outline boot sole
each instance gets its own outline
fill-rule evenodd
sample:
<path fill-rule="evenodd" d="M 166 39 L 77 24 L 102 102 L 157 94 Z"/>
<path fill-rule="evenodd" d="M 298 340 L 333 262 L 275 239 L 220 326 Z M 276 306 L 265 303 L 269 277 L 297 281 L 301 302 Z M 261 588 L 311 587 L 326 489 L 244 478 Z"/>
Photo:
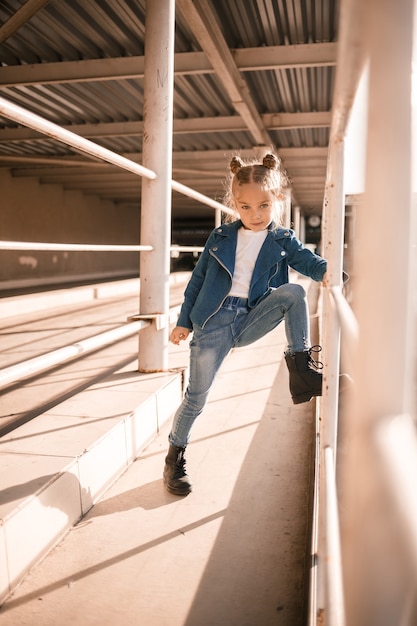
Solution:
<path fill-rule="evenodd" d="M 182 490 L 171 487 L 168 484 L 164 482 L 167 491 L 172 494 L 175 495 L 181 496 L 185 496 L 189 495 L 192 491 L 192 487 L 191 486 L 186 490 Z"/>
<path fill-rule="evenodd" d="M 306 394 L 301 394 L 292 398 L 293 403 L 295 404 L 299 404 L 304 403 L 310 401 L 313 397 L 317 397 L 321 395 L 321 393 L 314 394 L 308 393 Z"/>

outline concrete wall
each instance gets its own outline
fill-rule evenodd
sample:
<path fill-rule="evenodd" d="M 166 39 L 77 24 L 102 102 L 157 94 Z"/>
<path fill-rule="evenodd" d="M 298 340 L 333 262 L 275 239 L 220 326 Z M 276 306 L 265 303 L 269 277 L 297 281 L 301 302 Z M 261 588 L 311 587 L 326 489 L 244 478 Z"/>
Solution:
<path fill-rule="evenodd" d="M 139 202 L 137 209 L 118 206 L 112 202 L 76 191 L 66 190 L 60 185 L 41 184 L 36 177 L 14 178 L 9 169 L 0 169 L 0 240 L 61 243 L 126 244 L 138 244 L 140 231 Z M 0 288 L 11 288 L 33 284 L 74 281 L 85 275 L 94 280 L 110 276 L 133 275 L 138 272 L 139 252 L 114 252 L 6 251 L 0 250 Z"/>

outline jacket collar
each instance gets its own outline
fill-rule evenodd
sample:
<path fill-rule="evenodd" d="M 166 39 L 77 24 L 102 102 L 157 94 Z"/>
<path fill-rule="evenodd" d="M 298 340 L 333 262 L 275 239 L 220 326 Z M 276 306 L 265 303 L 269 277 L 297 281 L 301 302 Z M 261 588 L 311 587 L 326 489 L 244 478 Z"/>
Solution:
<path fill-rule="evenodd" d="M 255 265 L 252 283 L 258 279 L 264 272 L 281 261 L 286 257 L 286 253 L 279 241 L 281 239 L 288 239 L 290 233 L 287 229 L 268 227 L 268 234 L 262 247 Z M 242 224 L 241 219 L 231 223 L 222 225 L 216 229 L 216 233 L 224 237 L 224 239 L 216 242 L 210 247 L 210 253 L 217 258 L 224 267 L 233 275 L 234 270 L 237 239 L 237 233 Z"/>
<path fill-rule="evenodd" d="M 236 235 L 238 230 L 243 226 L 242 221 L 239 219 L 233 222 L 224 224 L 217 228 L 216 231 L 219 234 L 226 236 L 232 235 Z M 275 226 L 272 222 L 267 226 L 268 233 L 272 235 L 274 239 L 288 238 L 289 234 L 289 230 L 285 228 Z"/>

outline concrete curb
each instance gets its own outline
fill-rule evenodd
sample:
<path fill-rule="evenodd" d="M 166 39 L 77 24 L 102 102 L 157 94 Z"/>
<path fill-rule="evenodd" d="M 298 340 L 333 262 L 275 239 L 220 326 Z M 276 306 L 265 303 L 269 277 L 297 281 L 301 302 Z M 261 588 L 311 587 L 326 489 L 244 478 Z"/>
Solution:
<path fill-rule="evenodd" d="M 164 374 L 150 375 L 128 372 L 125 368 L 115 375 L 126 376 L 122 393 L 114 393 L 114 375 L 25 425 L 2 439 L 0 449 L 3 470 L 7 475 L 7 486 L 0 494 L 0 604 L 12 592 L 31 568 L 42 560 L 48 553 L 87 512 L 101 496 L 129 467 L 172 415 L 172 409 L 181 402 L 184 373 L 181 369 Z M 123 407 L 132 407 L 132 397 L 142 398 L 133 411 Z M 109 398 L 116 396 L 113 407 Z"/>

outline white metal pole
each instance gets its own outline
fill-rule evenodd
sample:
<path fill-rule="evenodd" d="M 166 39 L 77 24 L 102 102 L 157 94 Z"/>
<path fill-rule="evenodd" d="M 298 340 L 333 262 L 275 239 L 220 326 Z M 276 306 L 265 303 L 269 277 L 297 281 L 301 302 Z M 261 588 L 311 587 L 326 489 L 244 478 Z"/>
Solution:
<path fill-rule="evenodd" d="M 147 322 L 138 320 L 88 338 L 82 340 L 76 343 L 68 345 L 22 362 L 2 369 L 0 369 L 0 390 L 13 383 L 46 371 L 57 365 L 61 365 L 71 360 L 124 339 L 133 335 L 146 326 Z"/>
<path fill-rule="evenodd" d="M 332 114 L 332 120 L 325 194 L 322 216 L 322 245 L 321 254 L 329 260 L 328 275 L 331 287 L 339 286 L 342 278 L 344 199 L 344 141 L 351 109 L 359 81 L 364 60 L 363 44 L 365 27 L 363 17 L 366 3 L 361 0 L 342 0 L 340 7 L 338 55 Z M 328 594 L 332 587 L 325 583 L 328 572 L 326 565 L 326 556 L 328 552 L 325 512 L 330 500 L 325 498 L 324 449 L 327 445 L 336 454 L 338 407 L 339 341 L 340 327 L 336 315 L 332 313 L 330 295 L 326 292 L 324 304 L 323 342 L 325 367 L 324 374 L 324 391 L 320 406 L 321 420 L 319 483 L 319 516 L 318 533 L 317 610 L 325 610 L 334 602 L 334 598 L 324 597 L 324 589 Z M 335 620 L 329 614 L 331 626 L 336 626 Z"/>
<path fill-rule="evenodd" d="M 324 350 L 323 397 L 318 406 L 320 430 L 320 450 L 319 509 L 320 513 L 318 529 L 318 549 L 319 559 L 318 576 L 319 604 L 327 608 L 339 603 L 327 594 L 334 589 L 328 579 L 329 571 L 327 564 L 329 549 L 328 543 L 330 530 L 326 525 L 329 518 L 329 506 L 335 505 L 335 499 L 329 499 L 327 492 L 328 482 L 325 473 L 325 449 L 331 449 L 334 469 L 336 461 L 338 421 L 339 364 L 340 352 L 340 324 L 335 310 L 330 299 L 330 289 L 325 290 L 323 305 L 323 314 L 322 337 Z M 343 245 L 340 231 L 344 213 L 343 166 L 344 143 L 342 137 L 341 141 L 332 143 L 330 147 L 323 216 L 322 229 L 328 266 L 327 273 L 330 286 L 341 285 Z M 343 626 L 344 622 L 333 621 L 333 610 L 331 621 L 329 621 L 330 626 Z M 326 589 L 326 598 L 322 596 Z"/>
<path fill-rule="evenodd" d="M 296 204 L 293 208 L 293 228 L 298 238 L 302 241 L 301 237 L 300 236 L 300 226 L 301 218 L 300 207 Z"/>
<path fill-rule="evenodd" d="M 303 242 L 307 241 L 306 240 L 306 230 L 305 223 L 306 221 L 304 216 L 302 215 L 300 215 L 300 224 L 299 239 Z"/>
<path fill-rule="evenodd" d="M 217 227 L 221 225 L 222 219 L 222 212 L 220 209 L 216 209 L 215 212 L 215 227 Z"/>
<path fill-rule="evenodd" d="M 407 413 L 413 399 L 411 365 L 414 354 L 412 307 L 413 294 L 410 289 L 412 213 L 411 194 L 411 141 L 412 133 L 411 88 L 414 0 L 369 0 L 365 5 L 369 13 L 367 37 L 370 64 L 367 162 L 365 200 L 358 210 L 355 264 L 354 305 L 359 325 L 360 342 L 354 374 L 355 396 L 345 424 L 346 442 L 342 472 L 342 550 L 346 587 L 345 591 L 347 623 L 357 626 L 387 626 L 416 623 L 402 619 L 411 583 L 415 594 L 413 554 L 408 547 L 395 500 L 390 496 L 384 467 L 375 441 L 378 430 L 387 417 Z"/>
<path fill-rule="evenodd" d="M 35 114 L 1 97 L 0 98 L 0 115 L 13 120 L 27 127 L 35 130 L 74 148 L 79 151 L 141 176 L 152 179 L 157 176 L 154 172 L 132 161 L 97 144 Z"/>
<path fill-rule="evenodd" d="M 145 58 L 144 71 L 144 111 L 143 160 L 147 167 L 157 173 L 158 177 L 153 181 L 142 179 L 141 237 L 141 242 L 152 245 L 154 249 L 149 252 L 142 252 L 140 256 L 140 276 L 141 280 L 140 303 L 140 312 L 143 316 L 160 314 L 162 322 L 153 324 L 140 332 L 139 363 L 139 370 L 146 372 L 164 371 L 168 369 L 168 323 L 171 221 L 172 132 L 173 128 L 174 39 L 175 27 L 175 0 L 153 0 L 146 3 Z"/>
<path fill-rule="evenodd" d="M 284 228 L 290 228 L 291 224 L 291 202 L 292 198 L 290 189 L 284 189 L 283 192 L 282 206 L 283 210 L 282 214 L 283 224 Z"/>
<path fill-rule="evenodd" d="M 345 626 L 344 598 L 340 544 L 337 494 L 335 476 L 334 457 L 333 450 L 329 447 L 325 447 L 323 459 L 326 504 L 325 511 L 327 532 L 326 549 L 326 567 L 327 571 L 326 582 L 327 589 L 326 622 L 330 626 Z"/>
<path fill-rule="evenodd" d="M 343 260 L 344 224 L 344 142 L 343 137 L 339 137 L 332 141 L 329 150 L 329 160 L 325 194 L 325 207 L 326 256 L 328 260 L 327 279 L 330 289 L 342 285 Z M 336 311 L 332 304 L 330 290 L 326 290 L 323 315 L 324 321 L 323 336 L 324 352 L 324 367 L 323 400 L 321 404 L 322 430 L 322 444 L 331 448 L 336 460 L 339 379 L 340 343 L 340 325 Z"/>

